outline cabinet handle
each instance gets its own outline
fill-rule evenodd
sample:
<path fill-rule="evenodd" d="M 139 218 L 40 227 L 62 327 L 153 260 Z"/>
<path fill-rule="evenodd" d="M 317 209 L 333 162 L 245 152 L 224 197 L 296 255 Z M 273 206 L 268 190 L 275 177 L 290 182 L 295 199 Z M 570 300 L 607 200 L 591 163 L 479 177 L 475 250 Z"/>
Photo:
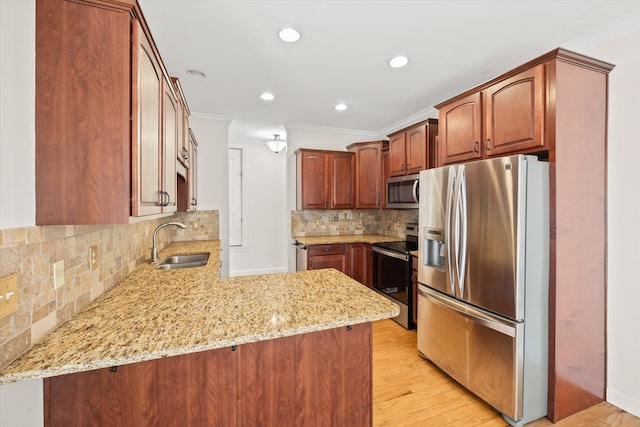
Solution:
<path fill-rule="evenodd" d="M 165 191 L 160 191 L 160 193 L 162 196 L 163 200 L 160 204 L 160 206 L 164 207 L 169 205 L 170 201 L 170 195 Z"/>
<path fill-rule="evenodd" d="M 408 171 L 410 167 L 410 165 L 411 164 L 407 163 L 405 165 L 405 171 Z"/>
<path fill-rule="evenodd" d="M 476 140 L 473 144 L 473 151 L 474 153 L 478 153 L 478 146 L 479 144 Z"/>
<path fill-rule="evenodd" d="M 491 150 L 490 144 L 490 140 L 488 137 L 485 142 L 485 146 L 486 150 Z"/>
<path fill-rule="evenodd" d="M 191 200 L 191 204 L 192 206 L 196 206 L 197 204 L 197 200 L 196 198 L 192 198 Z"/>
<path fill-rule="evenodd" d="M 401 170 L 404 171 L 405 171 L 405 164 L 402 164 L 401 166 Z"/>
<path fill-rule="evenodd" d="M 182 147 L 181 152 L 183 159 L 187 160 L 189 158 L 189 154 L 188 150 L 184 147 Z"/>

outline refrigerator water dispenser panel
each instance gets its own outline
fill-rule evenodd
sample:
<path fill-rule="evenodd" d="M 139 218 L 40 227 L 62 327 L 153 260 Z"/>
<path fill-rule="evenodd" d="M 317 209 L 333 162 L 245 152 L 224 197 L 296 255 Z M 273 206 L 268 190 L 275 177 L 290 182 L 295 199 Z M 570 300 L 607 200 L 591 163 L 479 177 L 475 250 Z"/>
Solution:
<path fill-rule="evenodd" d="M 444 271 L 445 269 L 445 253 L 444 230 L 425 227 L 424 232 L 425 237 L 424 242 L 424 257 L 423 261 L 424 265 Z"/>

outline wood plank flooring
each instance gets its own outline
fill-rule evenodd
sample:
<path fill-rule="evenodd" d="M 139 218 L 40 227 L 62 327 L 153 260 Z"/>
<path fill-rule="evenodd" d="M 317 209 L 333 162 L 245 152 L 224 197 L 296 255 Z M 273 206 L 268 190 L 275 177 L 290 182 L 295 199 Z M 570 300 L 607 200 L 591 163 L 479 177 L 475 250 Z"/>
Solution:
<path fill-rule="evenodd" d="M 505 427 L 509 425 L 497 411 L 476 397 L 450 378 L 431 363 L 418 356 L 416 345 L 416 332 L 406 330 L 390 319 L 373 323 L 373 427 L 450 427 Z M 640 418 L 635 417 L 608 403 L 604 402 L 563 420 L 555 425 L 561 427 L 596 426 L 640 427 Z M 526 427 L 537 427 L 554 426 L 551 422 L 544 418 L 530 423 Z"/>

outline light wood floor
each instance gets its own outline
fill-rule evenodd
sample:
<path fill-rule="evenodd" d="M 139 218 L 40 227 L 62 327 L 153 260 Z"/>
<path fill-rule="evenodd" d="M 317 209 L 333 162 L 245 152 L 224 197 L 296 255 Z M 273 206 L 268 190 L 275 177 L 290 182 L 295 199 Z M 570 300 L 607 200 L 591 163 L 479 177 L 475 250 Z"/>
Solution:
<path fill-rule="evenodd" d="M 419 357 L 416 347 L 416 332 L 406 330 L 391 320 L 374 322 L 373 333 L 373 426 L 378 427 L 449 427 L 504 427 L 509 425 L 498 412 L 466 390 L 429 362 Z M 635 417 L 610 404 L 604 402 L 556 423 L 559 427 L 599 426 L 640 427 L 640 418 Z M 554 426 L 551 422 L 544 418 L 527 424 L 527 427 Z"/>

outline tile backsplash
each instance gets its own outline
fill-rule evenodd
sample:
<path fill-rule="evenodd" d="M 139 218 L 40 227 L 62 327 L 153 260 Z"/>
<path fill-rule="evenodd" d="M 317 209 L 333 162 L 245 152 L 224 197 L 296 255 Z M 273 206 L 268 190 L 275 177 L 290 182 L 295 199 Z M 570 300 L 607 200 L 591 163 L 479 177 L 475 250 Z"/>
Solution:
<path fill-rule="evenodd" d="M 291 236 L 325 236 L 363 234 L 378 234 L 387 235 L 392 237 L 405 238 L 405 228 L 407 223 L 418 223 L 418 209 L 394 210 L 387 209 L 383 210 L 307 210 L 291 212 Z"/>
<path fill-rule="evenodd" d="M 219 211 L 197 211 L 186 213 L 177 213 L 172 216 L 140 221 L 124 225 L 38 226 L 0 230 L 0 278 L 13 274 L 18 275 L 18 310 L 12 314 L 0 319 L 0 368 L 27 350 L 47 333 L 66 321 L 107 290 L 111 288 L 132 272 L 136 267 L 150 258 L 153 231 L 157 225 L 169 221 L 183 222 L 188 228 L 168 227 L 158 233 L 157 239 L 160 250 L 173 240 L 219 239 Z M 64 260 L 64 285 L 54 289 L 53 282 L 53 263 Z M 98 249 L 98 267 L 94 270 L 89 270 L 89 248 L 95 245 Z"/>

